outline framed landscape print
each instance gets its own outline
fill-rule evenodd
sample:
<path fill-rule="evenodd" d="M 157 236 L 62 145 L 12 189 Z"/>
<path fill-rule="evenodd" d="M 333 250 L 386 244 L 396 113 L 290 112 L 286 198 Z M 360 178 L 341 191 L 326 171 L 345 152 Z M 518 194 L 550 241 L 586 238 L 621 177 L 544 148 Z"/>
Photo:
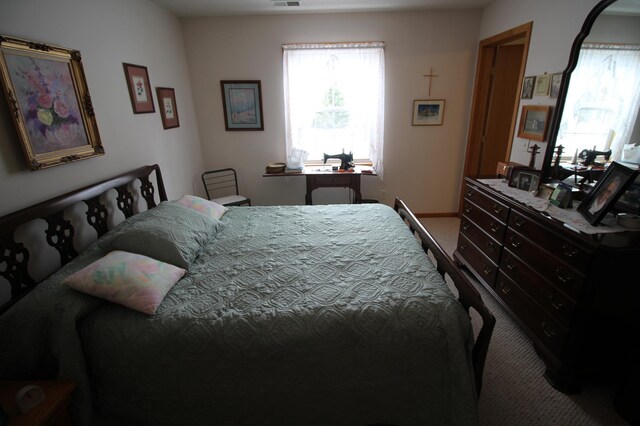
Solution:
<path fill-rule="evenodd" d="M 133 64 L 123 63 L 124 70 L 126 78 L 133 111 L 135 114 L 144 113 L 151 113 L 155 112 L 155 108 L 148 74 L 147 67 Z"/>
<path fill-rule="evenodd" d="M 165 129 L 179 127 L 179 122 L 178 113 L 175 96 L 175 92 L 173 88 L 157 87 L 156 89 L 157 95 L 161 116 L 163 127 Z"/>
<path fill-rule="evenodd" d="M 551 106 L 547 105 L 523 105 L 521 113 L 517 137 L 539 141 L 545 141 L 549 122 Z"/>
<path fill-rule="evenodd" d="M 429 126 L 431 125 L 438 126 L 443 124 L 444 109 L 445 105 L 445 100 L 415 100 L 414 104 L 412 126 Z"/>
<path fill-rule="evenodd" d="M 225 125 L 226 131 L 245 130 L 264 130 L 262 114 L 261 83 L 259 80 L 236 81 L 226 80 L 221 80 L 221 86 Z"/>
<path fill-rule="evenodd" d="M 8 36 L 0 36 L 0 71 L 4 90 L 14 124 L 30 170 L 36 170 L 102 155 L 104 151 L 101 141 L 79 51 L 42 43 L 29 41 Z"/>

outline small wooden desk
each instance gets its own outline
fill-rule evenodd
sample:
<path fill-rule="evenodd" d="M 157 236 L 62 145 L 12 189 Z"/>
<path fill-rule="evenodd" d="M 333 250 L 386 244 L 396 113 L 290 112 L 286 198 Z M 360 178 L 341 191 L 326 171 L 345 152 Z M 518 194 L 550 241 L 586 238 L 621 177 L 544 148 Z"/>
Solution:
<path fill-rule="evenodd" d="M 265 173 L 262 177 L 277 177 L 304 176 L 306 179 L 306 187 L 305 202 L 308 206 L 312 204 L 312 190 L 323 187 L 340 187 L 351 188 L 355 194 L 355 203 L 362 203 L 361 188 L 360 182 L 362 175 L 369 176 L 378 176 L 371 168 L 364 168 L 356 167 L 353 172 L 344 172 L 331 170 L 330 166 L 312 166 L 302 170 L 301 172 Z M 369 174 L 367 170 L 371 171 Z"/>

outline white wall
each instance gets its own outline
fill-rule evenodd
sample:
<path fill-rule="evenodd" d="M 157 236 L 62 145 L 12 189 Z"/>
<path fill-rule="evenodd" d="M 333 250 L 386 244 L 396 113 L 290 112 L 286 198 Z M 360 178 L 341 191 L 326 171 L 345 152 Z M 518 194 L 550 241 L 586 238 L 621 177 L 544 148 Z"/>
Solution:
<path fill-rule="evenodd" d="M 29 172 L 4 98 L 0 102 L 0 216 L 65 192 L 146 164 L 160 163 L 170 199 L 186 193 L 202 192 L 199 177 L 202 166 L 199 138 L 196 125 L 180 20 L 148 0 L 0 0 L 0 30 L 2 34 L 63 46 L 81 51 L 85 73 L 106 155 L 38 171 Z M 123 62 L 147 66 L 157 111 L 152 114 L 133 114 L 123 69 Z M 175 87 L 180 123 L 180 127 L 164 131 L 162 126 L 155 91 L 156 86 Z"/>
<path fill-rule="evenodd" d="M 183 20 L 185 42 L 206 169 L 233 167 L 239 171 L 241 191 L 252 198 L 255 204 L 304 204 L 304 178 L 263 178 L 264 166 L 273 161 L 285 161 L 284 111 L 281 44 L 291 42 L 384 41 L 386 60 L 385 176 L 382 182 L 376 177 L 362 177 L 363 196 L 391 204 L 396 196 L 403 198 L 416 213 L 457 212 L 462 166 L 464 159 L 470 102 L 481 12 L 456 10 L 426 12 L 313 14 L 196 18 Z M 261 80 L 265 131 L 225 131 L 221 97 L 220 80 Z M 446 100 L 443 126 L 411 126 L 413 100 L 427 98 L 428 80 L 424 76 L 431 66 L 438 76 L 433 80 L 431 98 Z M 314 201 L 347 202 L 346 191 L 321 189 L 313 192 Z"/>
<path fill-rule="evenodd" d="M 526 68 L 525 76 L 539 75 L 546 73 L 551 74 L 564 71 L 568 62 L 568 57 L 574 40 L 580 30 L 585 19 L 598 0 L 573 0 L 569 1 L 547 0 L 530 1 L 526 0 L 498 0 L 483 10 L 480 39 L 484 39 L 530 21 L 533 21 L 532 34 Z M 511 154 L 511 161 L 528 164 L 531 155 L 527 151 L 529 142 L 516 136 L 520 117 L 518 117 Z M 556 99 L 545 96 L 535 96 L 531 99 L 522 99 L 519 110 L 525 105 L 555 105 Z M 536 167 L 541 168 L 547 143 L 531 141 L 531 146 L 535 143 L 542 147 L 541 153 L 536 157 Z"/>

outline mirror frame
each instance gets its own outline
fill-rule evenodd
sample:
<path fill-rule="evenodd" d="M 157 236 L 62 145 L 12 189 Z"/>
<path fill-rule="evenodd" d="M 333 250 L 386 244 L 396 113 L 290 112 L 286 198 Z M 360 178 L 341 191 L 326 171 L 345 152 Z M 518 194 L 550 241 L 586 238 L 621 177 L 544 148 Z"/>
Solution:
<path fill-rule="evenodd" d="M 542 180 L 546 182 L 552 179 L 552 174 L 555 148 L 561 120 L 572 73 L 576 68 L 579 56 L 580 50 L 584 41 L 591 31 L 593 24 L 603 11 L 618 0 L 601 0 L 591 11 L 587 16 L 580 31 L 573 43 L 569 57 L 569 61 L 567 66 L 562 75 L 562 79 L 556 104 L 553 110 L 552 118 L 546 151 L 542 166 Z"/>

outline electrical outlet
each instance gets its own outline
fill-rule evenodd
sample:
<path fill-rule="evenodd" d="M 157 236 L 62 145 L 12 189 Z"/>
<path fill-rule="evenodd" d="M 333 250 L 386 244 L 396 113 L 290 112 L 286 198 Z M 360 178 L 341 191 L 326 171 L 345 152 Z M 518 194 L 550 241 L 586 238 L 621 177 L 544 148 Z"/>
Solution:
<path fill-rule="evenodd" d="M 383 189 L 381 190 L 380 191 L 381 195 L 381 199 L 385 199 L 386 191 L 387 190 Z"/>

